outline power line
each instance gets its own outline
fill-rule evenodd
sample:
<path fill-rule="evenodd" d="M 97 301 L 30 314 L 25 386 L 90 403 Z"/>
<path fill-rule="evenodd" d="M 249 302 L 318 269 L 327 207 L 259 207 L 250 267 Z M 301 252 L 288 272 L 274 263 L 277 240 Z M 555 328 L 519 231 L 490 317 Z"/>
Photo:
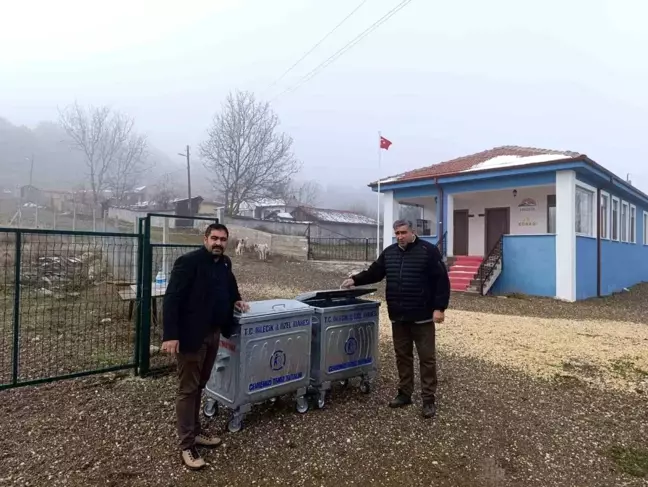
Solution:
<path fill-rule="evenodd" d="M 362 2 L 356 7 L 330 31 L 323 37 L 309 50 L 305 53 L 291 66 L 280 76 L 264 90 L 266 92 L 272 88 L 300 63 L 309 55 L 331 35 L 340 27 L 368 1 L 366 0 L 362 0 Z"/>
<path fill-rule="evenodd" d="M 283 95 L 294 91 L 314 77 L 331 64 L 351 49 L 362 40 L 388 20 L 399 11 L 409 4 L 413 0 L 404 0 L 392 9 L 349 42 L 320 64 L 304 76 L 293 86 L 286 89 L 270 100 L 273 101 Z"/>

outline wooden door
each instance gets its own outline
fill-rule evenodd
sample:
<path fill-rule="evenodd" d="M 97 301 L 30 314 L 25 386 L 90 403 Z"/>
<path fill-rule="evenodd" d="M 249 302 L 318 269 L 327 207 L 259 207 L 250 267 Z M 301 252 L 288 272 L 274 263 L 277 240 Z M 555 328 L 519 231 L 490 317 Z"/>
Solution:
<path fill-rule="evenodd" d="M 485 213 L 485 256 L 489 254 L 494 247 L 501 236 L 510 232 L 510 208 L 486 208 Z"/>
<path fill-rule="evenodd" d="M 468 210 L 455 210 L 453 217 L 453 253 L 455 256 L 468 255 L 469 243 L 469 227 Z"/>

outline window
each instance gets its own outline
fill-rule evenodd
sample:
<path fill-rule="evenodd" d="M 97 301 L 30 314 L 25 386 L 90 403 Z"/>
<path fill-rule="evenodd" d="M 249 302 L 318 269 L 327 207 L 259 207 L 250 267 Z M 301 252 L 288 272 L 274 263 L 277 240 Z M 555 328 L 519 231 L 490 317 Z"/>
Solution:
<path fill-rule="evenodd" d="M 611 221 L 612 239 L 618 241 L 619 239 L 619 210 L 620 202 L 618 198 L 612 197 L 611 217 Z"/>
<path fill-rule="evenodd" d="M 556 234 L 556 195 L 547 195 L 547 233 Z"/>
<path fill-rule="evenodd" d="M 634 205 L 630 205 L 629 220 L 629 242 L 634 244 L 636 241 L 636 208 Z"/>
<path fill-rule="evenodd" d="M 593 214 L 594 192 L 580 186 L 576 186 L 575 199 L 575 229 L 576 233 L 590 236 L 594 236 L 594 223 Z"/>
<path fill-rule="evenodd" d="M 610 207 L 609 203 L 610 197 L 608 194 L 601 192 L 600 211 L 600 237 L 604 239 L 610 239 L 609 216 Z"/>
<path fill-rule="evenodd" d="M 628 242 L 628 230 L 629 224 L 628 220 L 629 214 L 629 206 L 627 202 L 623 201 L 621 203 L 621 216 L 620 227 L 621 229 L 620 234 L 620 238 L 621 242 Z"/>
<path fill-rule="evenodd" d="M 643 243 L 644 245 L 648 245 L 648 212 L 643 211 Z"/>

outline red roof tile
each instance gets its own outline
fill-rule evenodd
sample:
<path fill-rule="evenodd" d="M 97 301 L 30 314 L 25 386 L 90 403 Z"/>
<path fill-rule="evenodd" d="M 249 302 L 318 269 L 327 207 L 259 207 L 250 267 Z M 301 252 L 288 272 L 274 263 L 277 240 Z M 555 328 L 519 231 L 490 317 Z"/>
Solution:
<path fill-rule="evenodd" d="M 516 156 L 521 157 L 547 155 L 564 155 L 566 159 L 584 157 L 578 152 L 553 150 L 537 148 L 514 146 L 502 146 L 488 150 L 454 159 L 418 169 L 413 170 L 382 180 L 386 182 L 398 182 L 419 179 L 425 179 L 456 174 L 469 170 L 475 166 L 500 156 Z"/>

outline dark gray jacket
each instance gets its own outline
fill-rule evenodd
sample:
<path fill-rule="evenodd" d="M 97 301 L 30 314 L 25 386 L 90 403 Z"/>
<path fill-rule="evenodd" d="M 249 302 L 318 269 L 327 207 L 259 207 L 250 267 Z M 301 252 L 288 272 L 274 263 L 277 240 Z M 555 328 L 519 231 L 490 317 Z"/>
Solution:
<path fill-rule="evenodd" d="M 365 271 L 352 277 L 357 286 L 372 284 L 386 278 L 386 298 L 390 320 L 395 321 L 413 322 L 430 320 L 435 310 L 444 311 L 448 307 L 450 294 L 450 285 L 448 273 L 440 253 L 436 246 L 417 237 L 414 242 L 410 243 L 405 249 L 400 248 L 397 243 L 386 248 L 375 262 Z"/>

